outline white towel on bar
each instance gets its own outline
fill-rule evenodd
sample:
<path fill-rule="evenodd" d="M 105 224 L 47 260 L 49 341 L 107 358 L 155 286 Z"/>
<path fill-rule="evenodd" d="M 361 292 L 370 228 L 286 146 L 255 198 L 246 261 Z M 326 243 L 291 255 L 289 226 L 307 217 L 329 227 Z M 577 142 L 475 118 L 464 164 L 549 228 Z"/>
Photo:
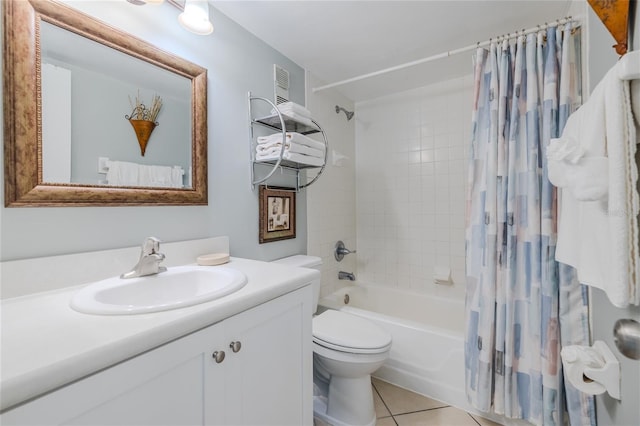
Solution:
<path fill-rule="evenodd" d="M 640 209 L 636 187 L 638 171 L 635 161 L 635 154 L 637 138 L 631 110 L 629 91 L 629 82 L 620 80 L 614 67 L 595 88 L 589 100 L 570 116 L 561 137 L 551 141 L 547 151 L 550 181 L 559 188 L 559 215 L 556 260 L 577 268 L 579 282 L 604 290 L 612 303 L 619 307 L 639 303 L 638 281 L 640 264 L 638 253 L 638 226 L 636 218 Z"/>
<path fill-rule="evenodd" d="M 162 187 L 173 188 L 183 188 L 182 178 L 183 172 L 181 166 L 166 166 L 144 165 L 131 162 L 117 161 L 108 161 L 107 185 L 118 186 Z"/>
<path fill-rule="evenodd" d="M 323 156 L 326 148 L 324 143 L 313 139 L 305 135 L 295 132 L 286 132 L 285 140 L 291 143 L 295 143 L 313 148 L 322 152 Z M 259 145 L 277 143 L 282 143 L 282 133 L 276 133 L 271 135 L 265 136 L 261 136 L 257 138 L 257 142 Z"/>
<path fill-rule="evenodd" d="M 182 188 L 182 175 L 180 175 L 178 179 L 177 173 L 174 173 L 174 167 L 168 166 L 146 165 L 139 165 L 140 168 L 138 186 L 151 187 Z"/>
<path fill-rule="evenodd" d="M 286 152 L 282 155 L 283 160 L 291 161 L 296 163 L 313 166 L 320 167 L 324 164 L 324 158 L 320 158 L 296 153 Z M 280 156 L 278 151 L 278 153 L 274 155 L 256 155 L 256 161 L 262 162 L 269 161 L 277 161 Z"/>
<path fill-rule="evenodd" d="M 117 161 L 110 161 L 108 164 L 108 170 L 106 176 L 107 184 L 114 186 L 137 186 L 138 182 L 139 169 L 138 164 L 129 162 Z"/>

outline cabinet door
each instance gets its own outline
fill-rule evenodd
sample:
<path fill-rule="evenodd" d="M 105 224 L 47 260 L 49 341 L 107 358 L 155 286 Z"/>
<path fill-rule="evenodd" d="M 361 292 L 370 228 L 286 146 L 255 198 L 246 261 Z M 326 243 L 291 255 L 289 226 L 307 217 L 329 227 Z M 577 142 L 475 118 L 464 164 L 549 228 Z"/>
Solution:
<path fill-rule="evenodd" d="M 225 331 L 228 341 L 227 346 L 237 341 L 242 345 L 237 353 L 228 346 L 228 363 L 226 367 L 226 425 L 275 425 L 279 426 L 292 425 L 312 425 L 312 368 L 311 323 L 312 315 L 310 306 L 311 290 L 309 286 L 249 310 L 225 321 Z"/>
<path fill-rule="evenodd" d="M 216 324 L 200 332 L 190 335 L 119 364 L 0 415 L 2 425 L 26 424 L 39 425 L 187 425 L 204 424 L 204 404 L 203 395 L 205 372 L 214 385 L 219 384 L 220 389 L 207 389 L 221 395 L 223 385 L 206 370 L 211 355 L 208 348 L 216 345 L 215 338 L 222 339 L 222 333 Z"/>

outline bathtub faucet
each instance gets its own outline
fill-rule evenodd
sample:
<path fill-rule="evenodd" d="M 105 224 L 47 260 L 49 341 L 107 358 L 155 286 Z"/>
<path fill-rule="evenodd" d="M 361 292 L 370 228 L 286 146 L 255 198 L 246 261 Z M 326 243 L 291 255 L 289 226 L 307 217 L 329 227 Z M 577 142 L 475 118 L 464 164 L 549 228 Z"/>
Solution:
<path fill-rule="evenodd" d="M 338 241 L 335 246 L 334 255 L 335 259 L 339 262 L 343 259 L 345 255 L 349 254 L 356 253 L 356 250 L 350 250 L 346 248 L 343 242 L 344 241 Z"/>
<path fill-rule="evenodd" d="M 346 280 L 355 281 L 355 279 L 356 279 L 354 274 L 349 272 L 339 271 L 338 276 L 339 280 Z"/>

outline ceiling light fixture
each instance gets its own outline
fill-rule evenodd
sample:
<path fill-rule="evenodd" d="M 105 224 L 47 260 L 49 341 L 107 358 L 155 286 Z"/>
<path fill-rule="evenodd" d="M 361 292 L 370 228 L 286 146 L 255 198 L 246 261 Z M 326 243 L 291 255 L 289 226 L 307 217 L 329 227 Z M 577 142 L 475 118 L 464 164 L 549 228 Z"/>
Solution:
<path fill-rule="evenodd" d="M 212 33 L 214 29 L 212 24 L 209 19 L 209 9 L 207 0 L 185 0 L 184 12 L 179 15 L 178 19 L 181 25 L 189 31 L 201 35 L 207 35 Z"/>

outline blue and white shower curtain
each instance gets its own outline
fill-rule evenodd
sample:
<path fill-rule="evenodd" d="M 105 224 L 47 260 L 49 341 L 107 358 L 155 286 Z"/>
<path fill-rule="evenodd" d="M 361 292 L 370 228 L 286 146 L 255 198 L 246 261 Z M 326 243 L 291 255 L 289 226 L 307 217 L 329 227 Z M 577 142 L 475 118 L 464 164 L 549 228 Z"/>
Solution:
<path fill-rule="evenodd" d="M 489 51 L 479 47 L 474 58 L 475 79 L 472 138 L 468 178 L 466 240 L 466 268 L 467 272 L 465 362 L 466 390 L 470 403 L 479 410 L 525 420 L 538 425 L 563 425 L 568 416 L 571 425 L 595 425 L 594 399 L 583 394 L 564 381 L 560 353 L 562 345 L 589 343 L 587 290 L 577 282 L 575 270 L 554 260 L 557 235 L 557 193 L 547 177 L 545 149 L 551 139 L 559 136 L 569 115 L 579 106 L 581 98 L 580 62 L 580 29 L 567 26 L 491 44 Z"/>

